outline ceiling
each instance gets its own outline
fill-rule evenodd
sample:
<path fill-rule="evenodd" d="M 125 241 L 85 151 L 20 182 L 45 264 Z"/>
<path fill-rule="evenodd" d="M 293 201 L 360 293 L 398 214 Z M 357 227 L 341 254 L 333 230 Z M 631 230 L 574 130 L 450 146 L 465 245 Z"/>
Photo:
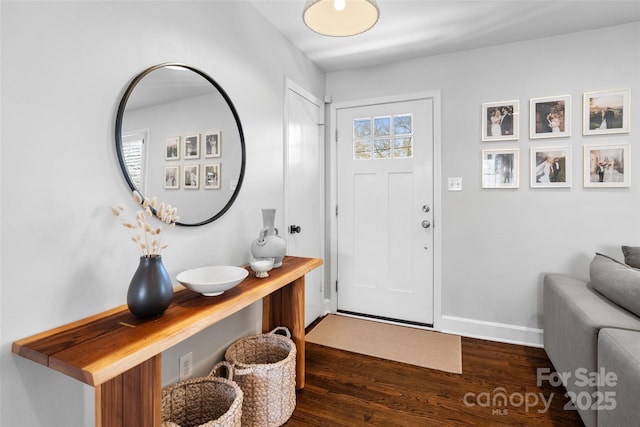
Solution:
<path fill-rule="evenodd" d="M 380 11 L 379 21 L 372 29 L 360 35 L 349 37 L 329 37 L 320 35 L 307 28 L 301 19 L 305 0 L 250 0 L 257 10 L 312 60 L 327 72 L 370 66 L 393 61 L 478 48 L 640 21 L 640 0 L 466 0 L 377 0 Z"/>

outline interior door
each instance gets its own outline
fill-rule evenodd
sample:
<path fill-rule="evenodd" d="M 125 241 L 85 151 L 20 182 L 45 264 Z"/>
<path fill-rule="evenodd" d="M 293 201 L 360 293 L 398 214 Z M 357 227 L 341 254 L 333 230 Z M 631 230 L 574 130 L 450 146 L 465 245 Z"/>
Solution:
<path fill-rule="evenodd" d="M 288 81 L 286 100 L 286 137 L 285 222 L 285 232 L 288 254 L 303 257 L 324 258 L 324 124 L 324 103 L 303 89 Z M 307 273 L 305 277 L 305 327 L 324 314 L 324 269 L 320 268 Z"/>
<path fill-rule="evenodd" d="M 432 326 L 434 315 L 433 293 L 434 269 L 433 202 L 433 163 L 434 113 L 433 98 L 337 109 L 337 201 L 338 205 L 337 226 L 337 275 L 338 281 L 337 304 L 339 311 L 410 322 Z"/>

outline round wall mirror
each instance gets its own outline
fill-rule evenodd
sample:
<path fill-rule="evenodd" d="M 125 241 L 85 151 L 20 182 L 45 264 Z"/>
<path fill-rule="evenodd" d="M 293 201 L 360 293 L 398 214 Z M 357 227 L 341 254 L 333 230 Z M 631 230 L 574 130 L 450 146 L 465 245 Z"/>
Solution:
<path fill-rule="evenodd" d="M 121 100 L 116 117 L 115 136 L 118 159 L 125 179 L 131 190 L 136 190 L 145 198 L 156 196 L 158 200 L 178 208 L 180 219 L 179 225 L 188 226 L 202 225 L 216 220 L 229 209 L 237 197 L 244 177 L 246 152 L 243 131 L 236 109 L 225 91 L 208 75 L 188 65 L 176 63 L 165 63 L 148 68 L 133 79 Z"/>

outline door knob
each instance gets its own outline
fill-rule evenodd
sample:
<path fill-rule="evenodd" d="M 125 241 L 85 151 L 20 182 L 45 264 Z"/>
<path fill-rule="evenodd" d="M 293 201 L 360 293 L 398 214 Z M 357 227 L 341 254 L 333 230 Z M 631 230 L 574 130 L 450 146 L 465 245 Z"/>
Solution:
<path fill-rule="evenodd" d="M 423 220 L 421 224 L 423 228 L 427 229 L 428 228 L 432 225 L 431 224 L 428 220 Z"/>
<path fill-rule="evenodd" d="M 301 231 L 301 227 L 298 225 L 291 225 L 290 224 L 289 229 L 290 234 L 294 234 L 302 232 Z"/>

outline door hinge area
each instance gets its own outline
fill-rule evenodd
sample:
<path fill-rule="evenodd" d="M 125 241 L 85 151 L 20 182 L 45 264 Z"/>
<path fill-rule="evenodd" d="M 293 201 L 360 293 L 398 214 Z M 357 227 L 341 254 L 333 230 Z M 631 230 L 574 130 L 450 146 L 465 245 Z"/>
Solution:
<path fill-rule="evenodd" d="M 338 205 L 336 205 L 335 210 L 335 215 L 337 218 L 338 214 Z"/>
<path fill-rule="evenodd" d="M 336 128 L 335 133 L 335 142 L 338 142 L 338 131 Z"/>
<path fill-rule="evenodd" d="M 335 285 L 335 290 L 337 294 L 338 291 L 338 280 L 336 280 Z"/>

